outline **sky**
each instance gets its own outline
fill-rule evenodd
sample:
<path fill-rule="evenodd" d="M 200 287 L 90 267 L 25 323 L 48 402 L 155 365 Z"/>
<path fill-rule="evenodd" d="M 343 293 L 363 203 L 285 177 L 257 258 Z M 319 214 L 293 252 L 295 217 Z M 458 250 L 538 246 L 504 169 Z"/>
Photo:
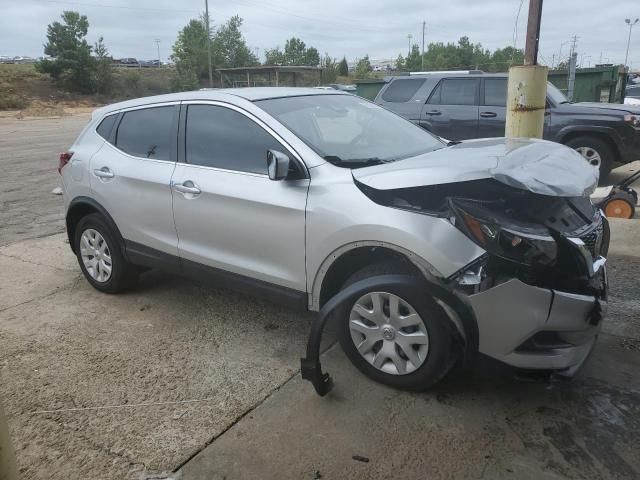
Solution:
<path fill-rule="evenodd" d="M 346 57 L 350 62 L 367 54 L 373 59 L 395 59 L 399 53 L 406 55 L 409 45 L 408 35 L 412 35 L 414 43 L 422 43 L 422 22 L 426 21 L 425 42 L 455 42 L 463 35 L 491 50 L 513 45 L 523 49 L 528 9 L 528 0 L 278 0 L 209 0 L 210 14 L 214 25 L 222 23 L 237 13 L 244 19 L 242 30 L 249 47 L 262 58 L 266 49 L 284 45 L 286 39 L 296 35 L 309 45 L 336 58 Z M 87 38 L 92 44 L 101 35 L 112 56 L 157 59 L 157 47 L 154 40 L 159 38 L 160 54 L 163 61 L 167 61 L 179 30 L 204 10 L 204 0 L 83 0 L 79 1 L 43 0 L 0 0 L 0 55 L 37 57 L 43 54 L 47 25 L 58 19 L 63 10 L 76 10 L 88 17 L 90 26 Z M 640 0 L 545 0 L 543 8 L 539 62 L 548 65 L 560 56 L 569 56 L 571 38 L 576 35 L 579 59 L 584 67 L 598 63 L 623 63 L 629 30 L 623 19 L 640 17 Z M 640 21 L 632 32 L 629 63 L 633 68 L 640 68 Z"/>

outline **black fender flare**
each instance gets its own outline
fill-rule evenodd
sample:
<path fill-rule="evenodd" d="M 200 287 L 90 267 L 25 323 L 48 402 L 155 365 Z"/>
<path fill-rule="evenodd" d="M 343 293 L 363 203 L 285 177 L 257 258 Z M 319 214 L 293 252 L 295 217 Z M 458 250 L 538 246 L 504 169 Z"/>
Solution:
<path fill-rule="evenodd" d="M 102 205 L 94 199 L 86 196 L 78 196 L 73 199 L 68 206 L 65 221 L 66 228 L 70 246 L 73 252 L 76 253 L 75 250 L 73 234 L 74 229 L 70 222 L 72 222 L 71 215 L 74 210 L 84 205 L 88 206 L 102 215 L 109 226 L 115 234 L 121 251 L 124 257 L 128 259 L 126 252 L 125 243 L 120 231 L 112 217 Z"/>
<path fill-rule="evenodd" d="M 338 307 L 346 303 L 353 302 L 359 297 L 372 290 L 393 287 L 400 287 L 413 290 L 420 295 L 430 294 L 436 299 L 440 299 L 456 312 L 462 322 L 465 330 L 464 349 L 465 362 L 469 362 L 477 353 L 479 340 L 477 323 L 470 307 L 466 305 L 451 292 L 445 289 L 446 295 L 440 290 L 445 288 L 432 284 L 424 278 L 408 275 L 402 275 L 388 274 L 371 277 L 358 281 L 339 292 L 325 303 L 312 323 L 306 350 L 306 357 L 301 358 L 301 376 L 312 383 L 318 395 L 325 396 L 333 387 L 333 381 L 330 375 L 322 371 L 320 360 L 320 347 L 323 331 L 326 324 Z M 457 330 L 452 323 L 452 332 Z"/>

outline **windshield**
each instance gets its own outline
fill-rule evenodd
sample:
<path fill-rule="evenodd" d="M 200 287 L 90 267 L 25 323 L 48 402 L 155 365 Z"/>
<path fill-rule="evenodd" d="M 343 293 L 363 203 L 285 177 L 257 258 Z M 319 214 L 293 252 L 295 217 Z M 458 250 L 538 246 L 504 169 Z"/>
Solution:
<path fill-rule="evenodd" d="M 566 97 L 559 89 L 549 82 L 547 84 L 547 94 L 555 104 L 570 103 Z"/>
<path fill-rule="evenodd" d="M 445 143 L 417 126 L 370 102 L 352 95 L 309 95 L 307 96 L 287 97 L 257 101 L 255 103 L 286 126 L 326 160 L 340 167 L 355 168 L 394 161 L 414 156 L 444 147 Z"/>

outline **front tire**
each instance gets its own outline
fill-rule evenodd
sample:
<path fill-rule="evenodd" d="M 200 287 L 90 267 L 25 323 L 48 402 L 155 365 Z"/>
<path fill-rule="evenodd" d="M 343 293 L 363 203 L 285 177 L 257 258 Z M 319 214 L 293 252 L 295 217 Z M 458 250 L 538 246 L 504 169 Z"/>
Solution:
<path fill-rule="evenodd" d="M 80 219 L 75 229 L 75 236 L 74 243 L 76 255 L 81 269 L 88 282 L 97 290 L 107 293 L 118 293 L 127 289 L 137 280 L 137 270 L 125 260 L 120 248 L 116 235 L 104 220 L 100 214 L 90 214 Z"/>
<path fill-rule="evenodd" d="M 586 136 L 581 136 L 569 140 L 566 145 L 576 150 L 591 164 L 599 169 L 600 173 L 600 182 L 605 181 L 612 169 L 614 161 L 614 152 L 608 143 L 598 138 Z"/>
<path fill-rule="evenodd" d="M 339 340 L 343 350 L 352 363 L 362 372 L 375 381 L 397 388 L 418 391 L 425 390 L 443 378 L 453 366 L 455 358 L 452 351 L 452 336 L 447 324 L 448 320 L 444 311 L 427 293 L 417 295 L 401 287 L 395 287 L 380 291 L 368 292 L 351 304 L 340 308 L 336 313 Z M 359 280 L 384 273 L 399 273 L 385 269 L 383 265 L 372 265 L 356 273 L 346 282 L 347 286 Z"/>

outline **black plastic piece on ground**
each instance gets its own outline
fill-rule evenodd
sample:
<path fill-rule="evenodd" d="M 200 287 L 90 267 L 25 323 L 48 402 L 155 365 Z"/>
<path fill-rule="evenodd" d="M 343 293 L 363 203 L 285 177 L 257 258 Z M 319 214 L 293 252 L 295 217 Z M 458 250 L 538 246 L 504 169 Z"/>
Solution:
<path fill-rule="evenodd" d="M 317 393 L 321 396 L 325 396 L 333 387 L 333 381 L 328 373 L 323 373 L 320 361 L 320 348 L 322 333 L 327 322 L 338 307 L 345 304 L 354 302 L 363 295 L 368 292 L 397 286 L 401 286 L 418 289 L 426 295 L 429 294 L 429 286 L 425 280 L 409 275 L 399 275 L 387 274 L 364 279 L 353 284 L 341 291 L 329 300 L 322 308 L 313 322 L 307 345 L 306 357 L 301 359 L 301 375 L 303 379 L 311 381 Z"/>

